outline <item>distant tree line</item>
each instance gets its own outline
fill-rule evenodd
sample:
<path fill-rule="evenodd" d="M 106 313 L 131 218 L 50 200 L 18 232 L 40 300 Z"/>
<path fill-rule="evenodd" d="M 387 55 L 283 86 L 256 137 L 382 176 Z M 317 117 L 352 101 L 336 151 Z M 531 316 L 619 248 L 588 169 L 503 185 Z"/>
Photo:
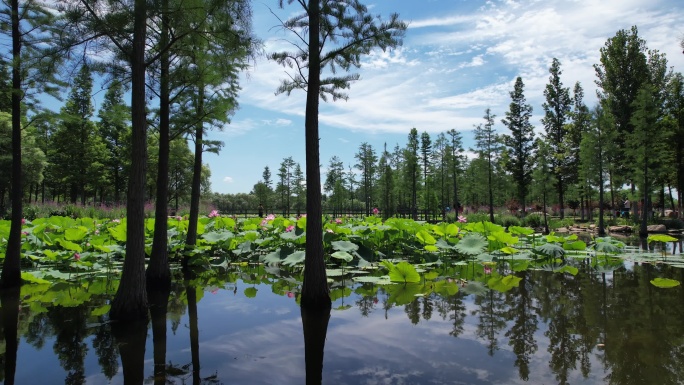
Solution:
<path fill-rule="evenodd" d="M 425 211 L 438 214 L 447 208 L 485 209 L 493 216 L 494 207 L 504 207 L 523 216 L 530 211 L 553 211 L 562 217 L 570 210 L 578 212 L 582 219 L 593 219 L 595 209 L 619 209 L 626 198 L 633 201 L 629 208 L 645 220 L 652 209 L 682 211 L 682 194 L 684 187 L 684 77 L 668 68 L 664 54 L 648 49 L 634 26 L 629 30 L 620 30 L 601 47 L 600 63 L 595 65 L 598 103 L 590 108 L 585 103 L 583 86 L 577 81 L 572 88 L 563 85 L 561 63 L 556 57 L 549 63 L 549 83 L 545 86 L 541 135 L 536 135 L 530 120 L 533 111 L 525 96 L 523 78 L 517 77 L 510 93 L 511 101 L 501 120 L 489 109 L 484 112 L 483 123 L 474 127 L 475 146 L 469 150 L 476 155 L 467 158 L 460 131 L 454 129 L 432 136 L 415 128 L 410 129 L 405 146 L 377 149 L 367 143 L 361 143 L 353 161 L 347 164 L 336 155 L 329 160 L 323 186 L 323 206 L 326 211 L 363 210 L 369 215 L 377 207 L 385 218 L 399 213 Z M 269 211 L 288 214 L 297 210 L 305 193 L 300 167 L 289 157 L 282 161 L 274 178 L 268 165 L 249 195 L 215 195 L 215 202 L 233 202 L 255 208 L 261 202 Z"/>

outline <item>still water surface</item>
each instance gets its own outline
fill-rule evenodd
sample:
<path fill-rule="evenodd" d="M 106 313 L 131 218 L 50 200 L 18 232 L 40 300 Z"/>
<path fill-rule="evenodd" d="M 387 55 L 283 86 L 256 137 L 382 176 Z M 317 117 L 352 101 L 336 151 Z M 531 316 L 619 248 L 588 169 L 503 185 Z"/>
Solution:
<path fill-rule="evenodd" d="M 581 266 L 577 276 L 540 270 L 513 273 L 522 279 L 518 286 L 504 293 L 492 290 L 466 290 L 467 282 L 455 296 L 432 293 L 403 304 L 382 287 L 337 280 L 333 286 L 336 298 L 325 330 L 325 320 L 313 321 L 321 328 L 314 337 L 325 336 L 322 374 L 313 359 L 309 366 L 309 381 L 319 372 L 323 384 L 673 384 L 684 383 L 684 291 L 681 286 L 663 290 L 650 284 L 651 279 L 661 276 L 684 281 L 684 270 L 661 265 L 626 265 L 603 273 Z M 296 300 L 299 284 L 295 275 L 273 274 L 274 269 L 244 266 L 189 283 L 180 280 L 173 284 L 166 311 L 155 315 L 155 321 L 146 326 L 140 339 L 112 335 L 106 315 L 96 314 L 114 291 L 110 282 L 84 280 L 86 289 L 65 288 L 54 293 L 54 301 L 68 306 L 51 306 L 28 301 L 20 304 L 15 384 L 123 384 L 126 371 L 127 383 L 172 384 L 307 384 L 302 316 Z M 0 369 L 5 377 L 12 369 L 11 345 L 2 340 Z M 110 285 L 105 294 L 88 296 L 87 290 Z M 74 297 L 87 298 L 74 307 L 67 302 Z M 4 300 L 3 318 L 8 318 L 7 304 Z M 155 378 L 155 361 L 167 363 L 156 367 L 159 375 Z"/>

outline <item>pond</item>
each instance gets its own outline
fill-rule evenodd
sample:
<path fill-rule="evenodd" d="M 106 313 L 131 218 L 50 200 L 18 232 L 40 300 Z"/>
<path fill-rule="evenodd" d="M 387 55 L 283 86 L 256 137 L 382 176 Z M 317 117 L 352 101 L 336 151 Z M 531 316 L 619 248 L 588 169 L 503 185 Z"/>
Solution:
<path fill-rule="evenodd" d="M 58 284 L 24 284 L 18 305 L 7 292 L 2 297 L 3 336 L 0 369 L 4 383 L 31 384 L 305 384 L 677 384 L 684 380 L 684 289 L 680 286 L 664 289 L 650 283 L 656 277 L 684 280 L 684 269 L 660 263 L 642 263 L 600 257 L 572 260 L 577 274 L 560 272 L 551 264 L 514 272 L 508 263 L 486 264 L 476 261 L 432 267 L 443 280 L 422 280 L 416 284 L 390 284 L 362 283 L 337 275 L 331 283 L 333 308 L 329 315 L 304 314 L 304 326 L 298 301 L 302 269 L 241 263 L 198 273 L 192 280 L 184 280 L 177 270 L 170 293 L 153 302 L 151 323 L 140 326 L 109 324 L 106 309 L 118 283 L 110 276 L 72 276 Z M 482 283 L 499 274 L 519 278 L 518 284 L 493 290 Z"/>

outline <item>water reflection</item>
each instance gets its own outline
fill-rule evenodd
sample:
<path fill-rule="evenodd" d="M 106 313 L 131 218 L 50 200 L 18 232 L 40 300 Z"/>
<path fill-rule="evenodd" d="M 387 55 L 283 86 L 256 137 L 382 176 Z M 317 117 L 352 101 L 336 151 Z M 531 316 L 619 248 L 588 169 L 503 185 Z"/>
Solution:
<path fill-rule="evenodd" d="M 324 349 L 330 315 L 330 308 L 323 310 L 311 310 L 301 309 L 301 314 L 304 338 L 305 346 L 306 385 L 321 385 L 322 381 L 323 365 Z"/>
<path fill-rule="evenodd" d="M 0 303 L 2 314 L 2 332 L 4 339 L 5 346 L 3 358 L 4 362 L 3 368 L 4 372 L 4 383 L 8 385 L 13 385 L 15 382 L 15 374 L 17 362 L 18 340 L 19 301 L 19 289 L 13 288 L 11 289 L 5 289 L 0 292 Z"/>
<path fill-rule="evenodd" d="M 109 324 L 104 306 L 111 292 L 97 289 L 108 285 L 95 280 L 47 287 L 26 285 L 20 294 L 1 297 L 4 350 L 1 354 L 4 383 L 33 383 L 114 384 L 129 383 L 182 384 L 237 383 L 264 384 L 453 383 L 454 378 L 469 384 L 519 383 L 587 384 L 678 384 L 684 376 L 684 316 L 682 288 L 660 289 L 650 283 L 656 276 L 684 281 L 684 270 L 660 264 L 626 265 L 602 258 L 574 263 L 580 272 L 575 275 L 532 270 L 515 271 L 512 264 L 501 264 L 493 271 L 470 265 L 437 267 L 435 279 L 411 285 L 377 285 L 338 279 L 333 286 L 337 296 L 332 310 L 321 314 L 304 313 L 296 303 L 299 284 L 299 272 L 266 271 L 263 266 L 236 266 L 222 272 L 179 278 L 167 292 L 150 293 L 151 324 Z M 502 291 L 488 290 L 484 283 L 496 276 L 511 275 L 519 278 L 518 285 Z M 41 370 L 36 372 L 34 363 L 41 362 Z"/>

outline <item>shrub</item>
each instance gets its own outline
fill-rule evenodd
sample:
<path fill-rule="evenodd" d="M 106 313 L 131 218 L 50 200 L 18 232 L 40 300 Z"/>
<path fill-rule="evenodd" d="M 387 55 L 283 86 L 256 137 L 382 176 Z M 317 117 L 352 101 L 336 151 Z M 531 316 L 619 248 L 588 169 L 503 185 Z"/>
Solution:
<path fill-rule="evenodd" d="M 524 225 L 530 227 L 534 228 L 541 227 L 543 224 L 543 217 L 539 214 L 530 214 L 525 217 L 523 221 Z"/>
<path fill-rule="evenodd" d="M 490 220 L 489 215 L 490 214 L 480 213 L 472 213 L 474 214 L 470 214 L 466 215 L 467 221 L 468 223 L 475 222 L 479 222 L 488 221 Z"/>
<path fill-rule="evenodd" d="M 506 228 L 510 226 L 518 226 L 522 225 L 520 219 L 512 215 L 502 215 L 498 217 L 498 221 L 497 222 Z"/>

